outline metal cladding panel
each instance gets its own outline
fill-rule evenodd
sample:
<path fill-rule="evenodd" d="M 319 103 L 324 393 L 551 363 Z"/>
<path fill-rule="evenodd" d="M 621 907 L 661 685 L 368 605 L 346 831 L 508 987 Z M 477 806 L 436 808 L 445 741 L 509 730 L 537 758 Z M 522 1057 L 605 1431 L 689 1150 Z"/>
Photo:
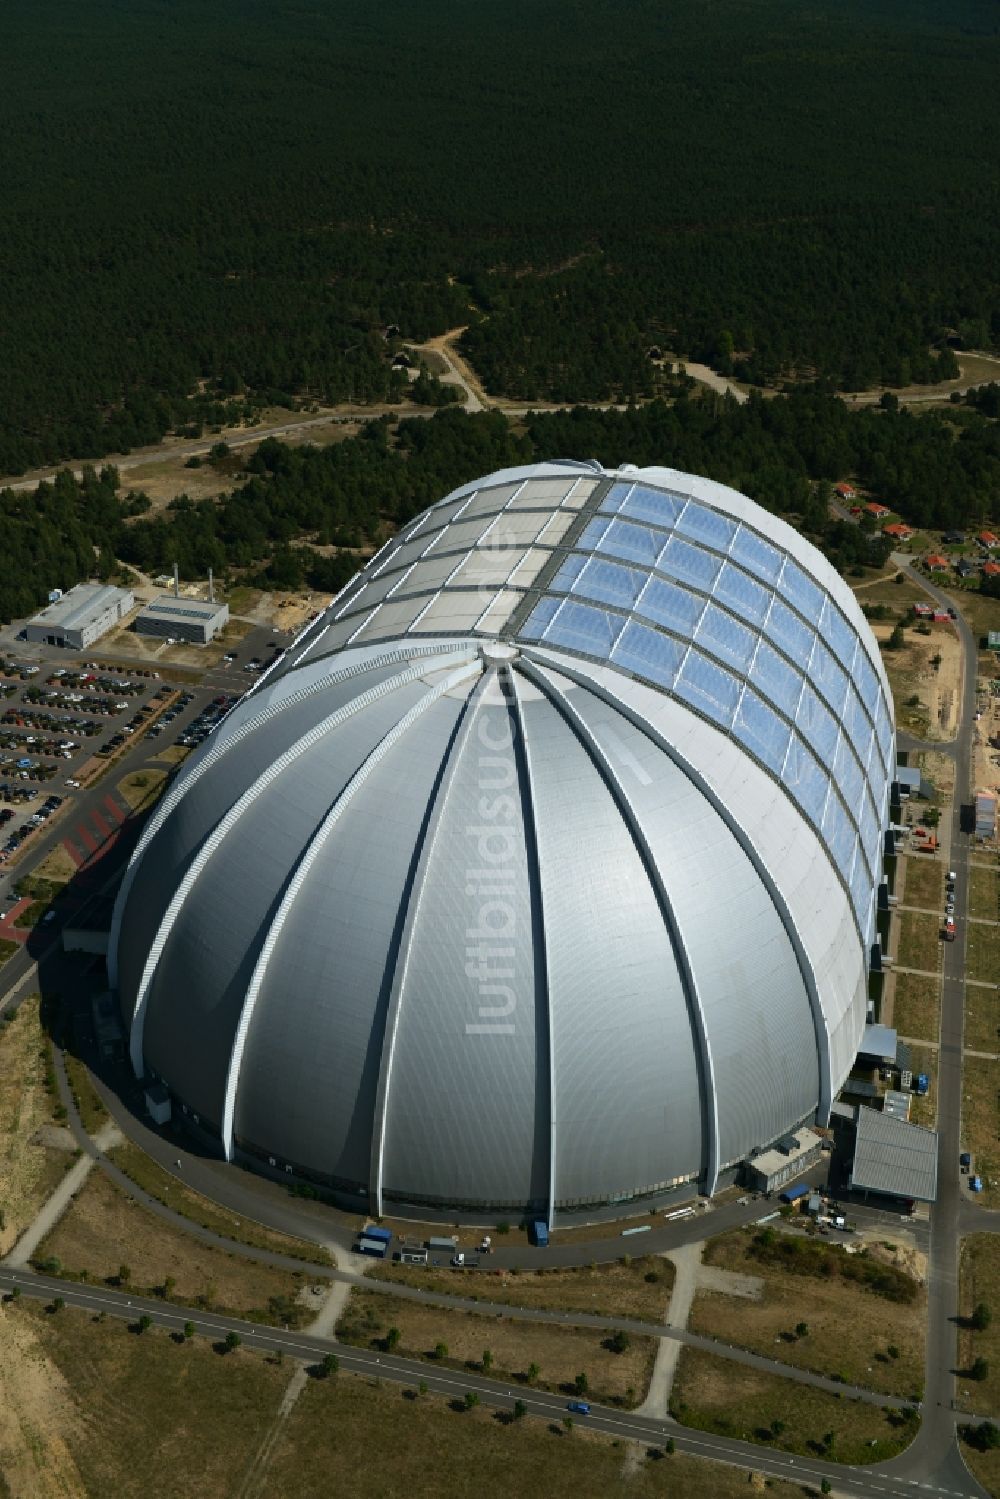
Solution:
<path fill-rule="evenodd" d="M 168 907 L 204 841 L 242 795 L 272 768 L 281 755 L 298 744 L 330 714 L 346 707 L 367 689 L 363 677 L 331 688 L 330 696 L 322 691 L 290 704 L 221 756 L 197 779 L 190 773 L 184 794 L 151 842 L 137 867 L 123 918 L 119 958 L 119 982 L 124 1014 L 131 1016 L 145 961 Z M 360 729 L 363 741 L 378 732 L 378 725 L 402 716 L 422 690 L 417 683 L 405 684 L 346 720 L 350 723 L 372 719 Z M 261 795 L 275 815 L 280 815 L 275 786 L 261 786 Z M 281 795 L 294 795 L 294 777 L 280 776 L 285 785 Z M 237 827 L 229 834 L 246 851 Z M 196 898 L 204 898 L 204 875 Z M 301 769 L 303 756 L 293 763 Z"/>
<path fill-rule="evenodd" d="M 515 748 L 516 721 L 494 678 L 487 690 L 476 698 L 470 723 L 464 724 L 445 775 L 426 860 L 415 895 L 411 936 L 403 963 L 387 1097 L 382 1179 L 386 1195 L 516 1205 L 547 1203 L 549 1175 L 548 1045 L 543 944 L 530 826 Z"/>
<path fill-rule="evenodd" d="M 700 1173 L 706 1160 L 698 1066 L 686 997 L 661 911 L 639 852 L 604 779 L 567 723 L 549 702 L 526 699 L 523 704 L 525 743 L 532 782 L 549 979 L 556 1127 L 555 1202 L 592 1201 Z"/>
<path fill-rule="evenodd" d="M 866 956 L 854 924 L 847 897 L 820 842 L 775 779 L 755 765 L 730 738 L 676 702 L 641 683 L 625 679 L 611 669 L 575 660 L 572 669 L 618 698 L 647 721 L 710 788 L 743 831 L 786 904 L 797 936 L 813 971 L 828 1030 L 834 1031 L 847 1011 L 859 1040 L 863 1024 L 863 1007 L 858 1015 L 857 991 L 866 983 Z M 559 667 L 558 654 L 540 649 L 533 653 Z M 834 1075 L 833 1084 L 838 1089 L 850 1065 Z"/>
<path fill-rule="evenodd" d="M 149 1064 L 173 1086 L 188 1105 L 218 1122 L 230 1053 L 253 964 L 284 887 L 314 831 L 358 765 L 422 688 L 412 683 L 349 720 L 313 746 L 245 809 L 236 825 L 217 848 L 189 896 L 168 937 L 153 980 L 144 1027 L 144 1051 Z M 199 1046 L 191 1049 L 190 1036 L 199 1036 Z"/>
<path fill-rule="evenodd" d="M 249 1028 L 236 1103 L 236 1138 L 268 1150 L 276 1159 L 368 1187 L 374 1109 L 386 1013 L 408 893 L 437 779 L 464 702 L 458 693 L 441 698 L 402 736 L 347 808 L 295 900 L 277 942 Z"/>
<path fill-rule="evenodd" d="M 641 823 L 664 882 L 703 1008 L 713 1063 L 719 1122 L 719 1158 L 726 1163 L 777 1137 L 789 1123 L 815 1112 L 820 1093 L 815 1030 L 808 991 L 786 929 L 765 885 L 735 837 L 707 799 L 646 735 L 585 689 L 569 687 L 571 701 L 617 769 Z"/>

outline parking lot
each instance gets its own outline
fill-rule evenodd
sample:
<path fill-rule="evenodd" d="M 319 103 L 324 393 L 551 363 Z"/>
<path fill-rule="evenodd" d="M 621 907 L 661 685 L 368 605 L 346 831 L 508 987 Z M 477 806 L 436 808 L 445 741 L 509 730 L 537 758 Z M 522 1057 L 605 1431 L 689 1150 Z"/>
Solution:
<path fill-rule="evenodd" d="M 138 765 L 159 760 L 173 770 L 186 753 L 198 747 L 286 644 L 274 631 L 258 628 L 221 660 L 208 665 L 200 681 L 193 672 L 163 667 L 162 672 L 137 661 L 102 659 L 99 646 L 90 647 L 95 659 L 82 661 L 57 648 L 28 645 L 13 639 L 0 641 L 0 917 L 16 903 L 12 887 L 61 844 L 79 870 L 95 863 L 116 842 L 129 809 L 115 790 L 120 778 Z"/>

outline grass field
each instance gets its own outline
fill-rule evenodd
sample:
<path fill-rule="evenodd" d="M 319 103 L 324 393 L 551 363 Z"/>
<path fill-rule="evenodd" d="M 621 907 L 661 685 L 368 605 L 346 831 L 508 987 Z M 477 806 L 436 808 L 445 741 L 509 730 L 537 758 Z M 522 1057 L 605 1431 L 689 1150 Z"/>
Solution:
<path fill-rule="evenodd" d="M 59 887 L 63 886 L 77 874 L 77 865 L 62 844 L 58 844 L 33 871 L 34 877 L 44 879 Z"/>
<path fill-rule="evenodd" d="M 965 1462 L 988 1492 L 993 1495 L 1000 1494 L 1000 1451 L 981 1453 L 971 1448 L 969 1444 L 962 1440 L 961 1449 Z"/>
<path fill-rule="evenodd" d="M 329 1252 L 321 1246 L 280 1233 L 229 1212 L 193 1190 L 183 1185 L 160 1167 L 130 1141 L 109 1151 L 109 1158 L 135 1182 L 150 1194 L 176 1211 L 219 1234 L 249 1246 L 271 1250 L 311 1263 L 328 1265 L 332 1263 Z"/>
<path fill-rule="evenodd" d="M 76 1482 L 58 1487 L 39 1484 L 38 1493 L 83 1496 L 114 1495 L 116 1499 L 147 1499 L 151 1487 L 166 1499 L 215 1499 L 239 1494 L 258 1447 L 277 1410 L 290 1373 L 242 1350 L 221 1357 L 204 1339 L 176 1345 L 163 1331 L 152 1330 L 141 1336 L 121 1322 L 95 1323 L 89 1315 L 69 1309 L 50 1316 L 40 1309 L 19 1307 L 13 1317 L 27 1320 L 46 1365 L 47 1382 L 53 1394 L 50 1419 L 23 1434 L 40 1449 L 41 1480 L 60 1448 L 75 1472 Z M 149 1468 L 155 1451 L 155 1480 Z"/>
<path fill-rule="evenodd" d="M 671 1454 L 538 1420 L 510 1421 L 481 1408 L 458 1414 L 442 1399 L 343 1374 L 324 1380 L 310 1379 L 283 1426 L 275 1421 L 293 1369 L 245 1349 L 221 1357 L 205 1339 L 179 1344 L 156 1328 L 140 1336 L 119 1321 L 100 1322 L 70 1307 L 55 1315 L 22 1303 L 16 1310 L 0 1306 L 0 1387 L 6 1473 L 14 1483 L 11 1492 L 37 1499 L 114 1495 L 116 1499 L 146 1499 L 151 1486 L 150 1463 L 141 1456 L 155 1453 L 155 1491 L 163 1499 L 238 1499 L 251 1493 L 271 1499 L 322 1499 L 360 1489 L 362 1463 L 364 1492 L 385 1499 L 480 1499 L 483 1493 L 545 1494 L 547 1499 L 651 1499 L 666 1494 L 692 1499 L 737 1499 L 747 1493 L 747 1470 Z M 801 1497 L 802 1487 L 771 1480 L 767 1491 L 777 1499 Z"/>
<path fill-rule="evenodd" d="M 913 1093 L 911 1100 L 910 1122 L 928 1128 L 934 1128 L 937 1120 L 937 1088 L 938 1054 L 936 1047 L 916 1045 L 910 1045 L 909 1049 L 911 1070 L 915 1076 L 921 1073 L 927 1074 L 931 1080 L 929 1091 L 924 1097 Z"/>
<path fill-rule="evenodd" d="M 858 1284 L 835 1277 L 791 1275 L 782 1266 L 763 1264 L 750 1253 L 753 1235 L 741 1229 L 712 1240 L 705 1262 L 764 1280 L 764 1294 L 758 1302 L 709 1291 L 697 1292 L 688 1325 L 690 1329 L 831 1377 L 842 1377 L 844 1382 L 906 1397 L 923 1389 L 925 1295 L 922 1289 L 910 1305 L 889 1301 Z M 868 1254 L 884 1254 L 887 1263 L 895 1263 L 890 1252 L 873 1247 Z M 798 1337 L 794 1329 L 804 1321 L 809 1332 Z"/>
<path fill-rule="evenodd" d="M 12 1018 L 0 1027 L 0 1255 L 9 1251 L 73 1161 L 72 1152 L 32 1143 L 40 1127 L 53 1121 L 57 1100 L 49 1060 L 48 1042 L 40 1024 L 38 995 L 27 997 Z"/>
<path fill-rule="evenodd" d="M 965 992 L 965 1013 L 964 1046 L 968 1050 L 988 1052 L 995 1054 L 1000 1050 L 1000 996 L 995 989 L 968 985 Z"/>
<path fill-rule="evenodd" d="M 967 1057 L 963 1058 L 962 1141 L 964 1150 L 972 1152 L 976 1168 L 983 1181 L 984 1189 L 978 1200 L 983 1206 L 1000 1207 L 1000 1187 L 991 1186 L 991 1182 L 1000 1182 L 1000 1151 L 998 1147 L 998 1128 L 1000 1121 L 998 1106 L 1000 1075 L 996 1061 Z"/>
<path fill-rule="evenodd" d="M 945 865 L 935 859 L 910 855 L 904 859 L 905 879 L 903 887 L 902 902 L 906 905 L 934 910 L 943 909 Z"/>
<path fill-rule="evenodd" d="M 93 1136 L 108 1120 L 109 1116 L 91 1080 L 89 1072 L 84 1063 L 70 1053 L 64 1051 L 63 1056 L 64 1064 L 73 1097 L 84 1128 L 89 1135 Z"/>
<path fill-rule="evenodd" d="M 164 789 L 168 773 L 156 767 L 144 767 L 120 779 L 115 789 L 134 812 L 152 805 Z"/>
<path fill-rule="evenodd" d="M 7 939 L 0 939 L 0 967 L 19 950 L 20 943 Z"/>
<path fill-rule="evenodd" d="M 1000 1236 L 976 1234 L 964 1239 L 961 1250 L 960 1285 L 960 1314 L 966 1323 L 976 1305 L 984 1302 L 993 1314 L 990 1327 L 977 1332 L 967 1325 L 960 1326 L 958 1365 L 961 1370 L 968 1370 L 978 1356 L 989 1363 L 989 1376 L 979 1383 L 960 1377 L 959 1390 L 963 1409 L 1000 1418 Z"/>
<path fill-rule="evenodd" d="M 682 1424 L 736 1438 L 764 1442 L 773 1449 L 813 1456 L 821 1454 L 839 1462 L 868 1463 L 884 1460 L 906 1447 L 918 1428 L 916 1422 L 906 1422 L 898 1414 L 829 1394 L 815 1388 L 733 1364 L 712 1354 L 686 1347 L 681 1352 L 670 1404 L 672 1413 Z"/>
<path fill-rule="evenodd" d="M 940 1021 L 940 980 L 918 975 L 899 972 L 895 976 L 895 984 L 893 1008 L 893 1026 L 900 1035 L 920 1040 L 937 1041 Z"/>
<path fill-rule="evenodd" d="M 163 1295 L 165 1299 L 245 1317 L 251 1320 L 302 1326 L 311 1318 L 308 1308 L 295 1304 L 301 1281 L 289 1272 L 256 1263 L 208 1246 L 156 1217 L 118 1189 L 101 1170 L 93 1171 L 68 1211 L 40 1247 L 34 1261 L 40 1265 L 54 1256 L 62 1263 L 58 1273 L 95 1282 L 117 1281 L 123 1264 L 131 1271 L 125 1282 L 144 1295 Z"/>
<path fill-rule="evenodd" d="M 428 1305 L 368 1291 L 353 1290 L 337 1329 L 338 1338 L 361 1347 L 389 1350 L 453 1367 L 482 1370 L 484 1350 L 489 1350 L 492 1375 L 527 1385 L 532 1363 L 540 1370 L 534 1382 L 540 1387 L 573 1395 L 576 1375 L 585 1373 L 589 1390 L 595 1400 L 632 1407 L 644 1398 L 657 1345 L 655 1339 L 631 1335 L 627 1349 L 619 1354 L 606 1347 L 607 1331 L 568 1327 L 556 1324 L 519 1321 Z M 393 1327 L 399 1332 L 391 1345 L 385 1341 Z M 435 1349 L 443 1344 L 448 1352 L 437 1359 Z"/>
<path fill-rule="evenodd" d="M 1000 877 L 997 870 L 973 865 L 970 869 L 969 894 L 969 916 L 974 918 L 995 921 L 1000 920 Z"/>
<path fill-rule="evenodd" d="M 438 1397 L 411 1397 L 392 1388 L 342 1376 L 310 1383 L 282 1430 L 269 1470 L 268 1495 L 318 1499 L 359 1487 L 358 1453 L 364 1453 L 364 1489 L 380 1499 L 481 1499 L 484 1494 L 543 1496 L 547 1499 L 651 1499 L 657 1496 L 681 1496 L 685 1499 L 736 1499 L 749 1493 L 747 1467 L 731 1468 L 678 1454 L 663 1456 L 661 1447 L 650 1456 L 644 1445 L 620 1443 L 577 1427 L 571 1431 L 539 1420 L 505 1421 L 483 1409 L 459 1413 Z M 771 1480 L 767 1492 L 776 1499 L 801 1498 L 802 1487 Z"/>
<path fill-rule="evenodd" d="M 653 1322 L 663 1321 L 675 1277 L 672 1264 L 652 1255 L 625 1265 L 614 1262 L 598 1266 L 484 1275 L 478 1272 L 435 1271 L 384 1263 L 373 1266 L 369 1274 L 372 1279 L 400 1282 L 423 1289 L 517 1306 L 590 1312 Z"/>
<path fill-rule="evenodd" d="M 939 971 L 941 959 L 941 921 L 937 918 L 903 910 L 900 914 L 900 929 L 897 953 L 897 964 L 933 973 Z"/>
<path fill-rule="evenodd" d="M 969 922 L 967 933 L 967 945 L 966 972 L 968 977 L 995 984 L 1000 981 L 1000 926 L 990 925 L 978 922 Z"/>

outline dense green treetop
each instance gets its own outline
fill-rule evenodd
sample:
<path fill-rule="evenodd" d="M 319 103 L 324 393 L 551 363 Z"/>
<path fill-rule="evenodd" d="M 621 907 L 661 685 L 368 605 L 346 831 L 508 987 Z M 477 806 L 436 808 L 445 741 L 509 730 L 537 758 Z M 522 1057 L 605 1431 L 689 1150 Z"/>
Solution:
<path fill-rule="evenodd" d="M 370 8 L 335 0 L 9 0 L 4 9 L 4 232 L 0 237 L 0 472 L 131 448 L 179 425 L 238 419 L 249 402 L 397 398 L 406 378 L 390 369 L 384 327 L 414 339 L 468 322 L 467 350 L 493 391 L 576 400 L 652 394 L 651 342 L 762 381 L 817 373 L 841 388 L 939 378 L 954 372 L 948 338 L 974 346 L 1000 343 L 996 89 L 1000 44 L 996 8 L 985 0 L 672 0 L 479 0 L 387 0 Z"/>

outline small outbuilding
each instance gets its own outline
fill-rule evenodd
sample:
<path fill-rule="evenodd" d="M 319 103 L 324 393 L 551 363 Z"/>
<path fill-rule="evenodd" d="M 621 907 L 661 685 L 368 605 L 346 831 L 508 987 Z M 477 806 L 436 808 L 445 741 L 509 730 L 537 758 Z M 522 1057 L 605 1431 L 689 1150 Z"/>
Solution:
<path fill-rule="evenodd" d="M 773 1147 L 750 1158 L 746 1166 L 747 1185 L 760 1192 L 772 1192 L 803 1172 L 821 1156 L 822 1138 L 810 1129 L 802 1127 L 778 1141 Z"/>
<path fill-rule="evenodd" d="M 935 1202 L 937 1193 L 937 1171 L 938 1137 L 935 1131 L 909 1123 L 888 1113 L 861 1106 L 858 1111 L 853 1165 L 850 1176 L 851 1190 L 914 1202 Z"/>

